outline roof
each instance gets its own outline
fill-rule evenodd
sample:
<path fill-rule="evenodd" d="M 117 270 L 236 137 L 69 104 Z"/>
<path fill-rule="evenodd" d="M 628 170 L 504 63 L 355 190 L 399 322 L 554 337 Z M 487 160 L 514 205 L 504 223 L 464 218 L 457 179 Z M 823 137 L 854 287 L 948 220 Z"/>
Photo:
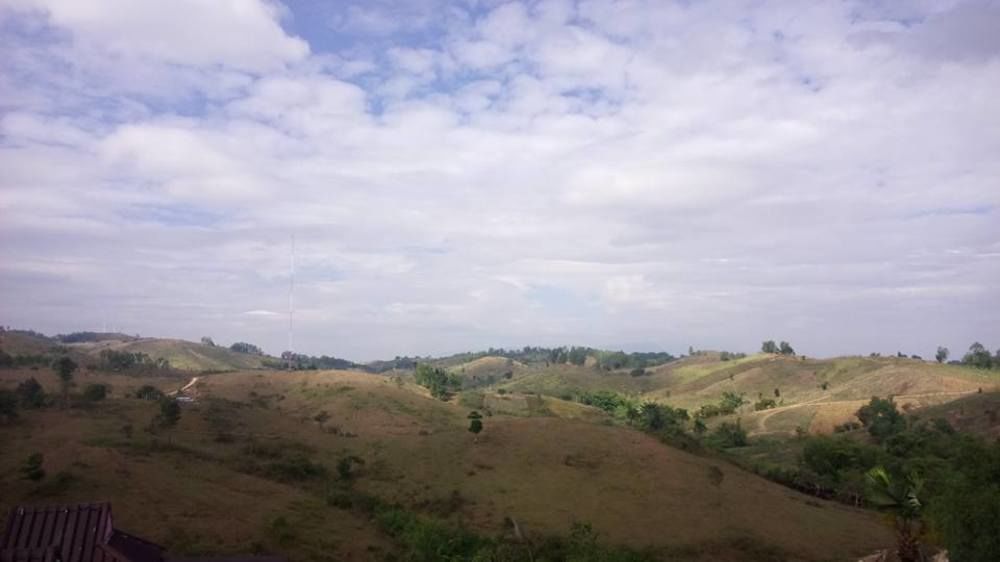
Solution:
<path fill-rule="evenodd" d="M 159 546 L 115 530 L 112 523 L 111 506 L 107 503 L 30 507 L 20 506 L 13 509 L 8 517 L 4 533 L 0 538 L 0 562 L 158 562 L 162 560 L 162 550 Z"/>

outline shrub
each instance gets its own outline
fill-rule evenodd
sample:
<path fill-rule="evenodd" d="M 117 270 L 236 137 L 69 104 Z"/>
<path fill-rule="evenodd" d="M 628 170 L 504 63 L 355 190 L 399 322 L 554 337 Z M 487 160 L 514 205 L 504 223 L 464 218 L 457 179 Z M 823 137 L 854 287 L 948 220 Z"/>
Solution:
<path fill-rule="evenodd" d="M 149 385 L 144 385 L 137 390 L 135 396 L 140 399 L 153 401 L 160 400 L 164 395 L 160 390 L 153 386 Z"/>
<path fill-rule="evenodd" d="M 713 431 L 708 439 L 710 445 L 720 448 L 725 448 L 742 447 L 748 444 L 747 434 L 740 424 L 739 419 L 736 423 L 728 422 L 724 422 Z"/>
<path fill-rule="evenodd" d="M 104 400 L 106 398 L 108 391 L 107 385 L 101 384 L 89 384 L 84 388 L 83 395 L 84 399 L 89 402 L 95 402 Z"/>
<path fill-rule="evenodd" d="M 33 453 L 25 460 L 20 469 L 22 479 L 34 481 L 36 482 L 42 480 L 45 476 L 45 471 L 43 467 L 44 457 L 41 453 Z"/>
<path fill-rule="evenodd" d="M 22 407 L 27 408 L 39 408 L 45 405 L 46 401 L 46 396 L 42 387 L 33 376 L 18 385 L 15 391 Z"/>
<path fill-rule="evenodd" d="M 777 406 L 776 400 L 769 398 L 762 398 L 756 402 L 754 406 L 754 411 L 760 411 L 769 409 L 773 408 Z"/>

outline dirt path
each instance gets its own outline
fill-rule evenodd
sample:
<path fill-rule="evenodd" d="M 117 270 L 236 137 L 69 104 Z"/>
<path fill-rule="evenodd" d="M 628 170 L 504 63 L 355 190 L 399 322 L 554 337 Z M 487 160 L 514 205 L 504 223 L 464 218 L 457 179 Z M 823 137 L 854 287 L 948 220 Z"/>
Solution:
<path fill-rule="evenodd" d="M 821 396 L 801 403 L 773 408 L 768 410 L 756 420 L 757 424 L 757 428 L 751 433 L 755 435 L 779 433 L 788 433 L 784 431 L 768 431 L 766 424 L 767 420 L 777 413 L 797 408 L 808 406 L 819 406 L 856 403 L 864 403 L 869 400 L 863 399 L 828 401 L 824 402 L 824 397 Z M 954 391 L 896 395 L 892 398 L 899 400 L 903 400 L 939 396 L 959 396 L 978 393 L 978 390 L 970 390 L 966 391 Z"/>
<path fill-rule="evenodd" d="M 184 386 L 177 390 L 171 392 L 167 395 L 173 396 L 182 393 L 188 389 L 192 387 L 199 381 L 199 377 L 195 376 Z"/>

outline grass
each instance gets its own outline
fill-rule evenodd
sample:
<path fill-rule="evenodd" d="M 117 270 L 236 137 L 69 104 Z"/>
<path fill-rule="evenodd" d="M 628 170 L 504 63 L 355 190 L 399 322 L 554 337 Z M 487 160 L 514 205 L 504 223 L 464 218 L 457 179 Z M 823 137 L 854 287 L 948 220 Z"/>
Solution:
<path fill-rule="evenodd" d="M 373 559 L 406 552 L 407 542 L 377 526 L 353 505 L 365 497 L 430 517 L 449 528 L 462 528 L 480 538 L 502 535 L 511 518 L 534 540 L 563 536 L 578 522 L 590 523 L 604 545 L 628 545 L 637 552 L 651 549 L 664 559 L 761 559 L 777 552 L 802 560 L 847 558 L 888 544 L 887 534 L 874 515 L 824 503 L 821 509 L 805 503 L 807 498 L 719 461 L 678 451 L 634 430 L 599 423 L 607 417 L 595 409 L 545 396 L 482 393 L 484 405 L 491 408 L 494 399 L 510 405 L 511 414 L 494 410 L 476 444 L 467 430 L 467 403 L 434 401 L 412 385 L 362 373 L 332 371 L 293 373 L 228 373 L 205 377 L 199 387 L 199 402 L 184 407 L 178 428 L 153 436 L 141 430 L 156 413 L 156 405 L 117 394 L 91 411 L 51 410 L 26 413 L 18 425 L 0 428 L 0 510 L 30 499 L 32 488 L 15 479 L 16 467 L 31 451 L 44 451 L 50 476 L 66 471 L 74 477 L 45 501 L 113 501 L 117 522 L 127 530 L 171 546 L 183 554 L 222 554 L 250 550 L 283 554 L 292 560 Z M 333 469 L 345 455 L 363 459 L 350 485 L 349 510 L 343 500 L 327 501 L 342 486 Z M 323 425 L 312 419 L 321 409 L 331 416 Z M 250 396 L 276 396 L 265 407 Z M 136 428 L 130 439 L 120 429 L 127 423 Z M 708 477 L 713 466 L 721 474 L 717 485 Z M 55 384 L 46 374 L 43 384 Z"/>

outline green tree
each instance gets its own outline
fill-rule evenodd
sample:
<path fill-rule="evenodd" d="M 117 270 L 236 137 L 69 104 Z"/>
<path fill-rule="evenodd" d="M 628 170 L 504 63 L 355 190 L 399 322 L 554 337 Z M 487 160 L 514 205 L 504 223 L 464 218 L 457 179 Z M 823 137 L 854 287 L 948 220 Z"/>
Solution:
<path fill-rule="evenodd" d="M 778 350 L 780 354 L 785 355 L 794 356 L 795 352 L 791 345 L 786 341 L 781 341 L 779 345 L 779 350 Z"/>
<path fill-rule="evenodd" d="M 40 408 L 45 405 L 46 396 L 42 387 L 34 377 L 32 377 L 20 383 L 16 388 L 15 392 L 23 408 Z"/>
<path fill-rule="evenodd" d="M 881 399 L 873 396 L 869 404 L 860 408 L 856 414 L 861 423 L 878 442 L 883 442 L 890 437 L 901 432 L 906 429 L 906 420 L 897 409 L 895 403 L 890 399 Z"/>
<path fill-rule="evenodd" d="M 22 479 L 34 481 L 39 481 L 45 477 L 46 473 L 43 467 L 44 457 L 41 453 L 33 453 L 25 460 L 20 469 Z"/>
<path fill-rule="evenodd" d="M 73 376 L 78 366 L 73 360 L 68 357 L 63 357 L 56 361 L 54 366 L 60 381 L 63 398 L 64 406 L 68 406 L 69 400 L 69 390 L 73 382 Z"/>
<path fill-rule="evenodd" d="M 777 344 L 772 340 L 767 340 L 762 343 L 761 350 L 764 353 L 773 354 L 777 354 L 779 351 Z"/>
<path fill-rule="evenodd" d="M 991 368 L 993 360 L 989 351 L 979 342 L 976 342 L 970 346 L 968 353 L 962 358 L 962 363 L 976 368 L 985 369 Z"/>
<path fill-rule="evenodd" d="M 417 384 L 423 386 L 429 390 L 432 396 L 441 400 L 448 400 L 451 396 L 453 392 L 461 388 L 462 381 L 458 376 L 447 372 L 441 369 L 432 367 L 426 364 L 419 364 L 416 368 L 414 377 Z"/>
<path fill-rule="evenodd" d="M 470 421 L 468 431 L 474 434 L 474 442 L 478 442 L 478 435 L 483 429 L 482 416 L 476 410 L 471 411 L 467 417 Z"/>
<path fill-rule="evenodd" d="M 866 473 L 866 494 L 870 503 L 889 514 L 892 518 L 897 544 L 896 554 L 901 562 L 915 562 L 920 559 L 920 539 L 925 532 L 921 518 L 923 506 L 919 497 L 922 491 L 923 483 L 921 479 L 912 473 L 904 477 L 892 477 L 884 467 L 879 466 L 872 469 Z"/>
<path fill-rule="evenodd" d="M 950 352 L 947 347 L 939 346 L 935 355 L 935 358 L 938 363 L 944 363 L 948 358 Z"/>
<path fill-rule="evenodd" d="M 964 562 L 994 562 L 1000 549 L 1000 499 L 1000 442 L 988 445 L 970 440 L 962 440 L 960 449 L 955 460 L 958 469 L 940 480 L 944 483 L 942 492 L 934 497 L 928 515 L 947 549 L 952 560 Z"/>
<path fill-rule="evenodd" d="M 160 412 L 157 418 L 158 424 L 161 428 L 168 429 L 174 427 L 179 422 L 181 415 L 181 409 L 179 403 L 174 398 L 164 398 L 160 400 Z"/>

